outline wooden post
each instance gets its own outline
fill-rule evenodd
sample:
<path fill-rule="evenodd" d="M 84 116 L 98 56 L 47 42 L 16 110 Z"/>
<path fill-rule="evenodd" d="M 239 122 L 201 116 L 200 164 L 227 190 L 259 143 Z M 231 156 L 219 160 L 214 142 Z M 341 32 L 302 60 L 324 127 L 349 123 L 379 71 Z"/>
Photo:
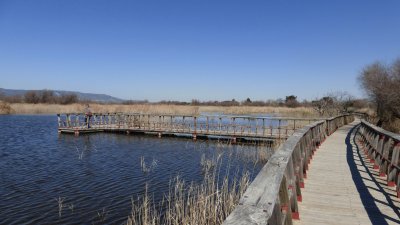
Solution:
<path fill-rule="evenodd" d="M 207 134 L 209 134 L 209 118 L 207 115 L 206 120 Z"/>
<path fill-rule="evenodd" d="M 60 128 L 62 126 L 60 114 L 57 114 L 58 126 Z"/>
<path fill-rule="evenodd" d="M 221 134 L 222 132 L 222 119 L 223 118 L 219 117 L 219 130 Z"/>
<path fill-rule="evenodd" d="M 231 118 L 233 119 L 232 126 L 233 124 L 233 133 L 235 137 L 236 134 L 236 126 L 235 122 L 236 118 L 235 117 Z M 235 139 L 235 144 L 236 142 L 236 137 Z"/>
<path fill-rule="evenodd" d="M 182 123 L 182 130 L 183 128 L 182 132 L 186 131 L 185 130 L 185 116 L 183 116 Z"/>
<path fill-rule="evenodd" d="M 255 119 L 255 134 L 257 137 L 258 129 L 258 119 Z"/>
<path fill-rule="evenodd" d="M 250 118 L 247 118 L 248 122 L 248 135 L 250 135 L 251 129 L 251 125 Z"/>
<path fill-rule="evenodd" d="M 194 133 L 196 136 L 197 132 L 197 117 L 195 117 L 197 116 L 193 117 L 194 129 Z"/>
<path fill-rule="evenodd" d="M 278 124 L 278 129 L 279 135 L 278 133 L 279 140 L 281 137 L 281 119 L 279 119 Z"/>
<path fill-rule="evenodd" d="M 270 134 L 272 138 L 273 136 L 273 123 L 272 121 L 270 128 Z"/>
<path fill-rule="evenodd" d="M 66 120 L 67 124 L 67 127 L 70 127 L 71 125 L 71 121 L 70 114 L 66 114 L 66 118 L 67 122 Z"/>
<path fill-rule="evenodd" d="M 387 179 L 388 185 L 389 187 L 393 187 L 396 186 L 396 178 L 398 175 L 400 171 L 397 171 L 397 168 L 391 164 L 393 163 L 391 162 L 387 173 Z M 393 144 L 392 157 L 391 161 L 392 161 L 398 160 L 399 157 L 400 159 L 400 142 L 399 142 Z"/>
<path fill-rule="evenodd" d="M 266 130 L 265 123 L 265 118 L 261 119 L 263 120 L 263 137 L 265 137 L 265 128 Z"/>

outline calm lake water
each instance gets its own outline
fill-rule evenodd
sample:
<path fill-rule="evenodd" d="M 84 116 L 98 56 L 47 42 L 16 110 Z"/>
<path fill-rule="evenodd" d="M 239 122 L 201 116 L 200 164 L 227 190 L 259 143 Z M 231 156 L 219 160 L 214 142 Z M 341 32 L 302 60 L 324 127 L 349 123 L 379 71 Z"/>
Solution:
<path fill-rule="evenodd" d="M 188 139 L 168 138 L 158 138 L 146 136 L 129 136 L 118 134 L 106 134 L 102 133 L 76 137 L 69 135 L 58 135 L 57 130 L 57 116 L 0 116 L 0 224 L 124 224 L 131 210 L 131 199 L 136 198 L 144 193 L 146 182 L 148 186 L 148 191 L 157 202 L 168 190 L 170 179 L 180 175 L 184 180 L 198 182 L 202 180 L 202 169 L 200 162 L 202 157 L 212 158 L 221 153 L 223 158 L 221 173 L 226 173 L 226 168 L 231 168 L 229 173 L 233 174 L 238 171 L 249 170 L 253 179 L 263 165 L 259 163 L 254 163 L 252 159 L 261 147 L 249 146 L 231 146 L 212 141 L 200 141 L 194 142 Z M 143 156 L 146 164 L 151 167 L 151 171 L 147 173 L 142 172 L 140 163 Z M 63 200 L 63 206 L 60 217 L 58 199 Z M 100 216 L 106 220 L 100 222 Z"/>

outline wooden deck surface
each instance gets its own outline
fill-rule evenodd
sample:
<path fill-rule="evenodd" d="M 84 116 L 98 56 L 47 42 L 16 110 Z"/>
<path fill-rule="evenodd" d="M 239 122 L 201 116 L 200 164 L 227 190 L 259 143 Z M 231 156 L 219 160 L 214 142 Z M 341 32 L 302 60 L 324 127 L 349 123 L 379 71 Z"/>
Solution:
<path fill-rule="evenodd" d="M 356 144 L 356 133 L 358 121 L 358 120 L 339 129 L 326 140 L 316 152 L 311 162 L 305 183 L 305 189 L 302 189 L 302 197 L 303 201 L 299 204 L 300 220 L 293 222 L 296 225 L 331 224 L 358 224 L 362 225 L 369 224 L 400 224 L 400 199 L 396 197 L 395 187 L 388 187 L 386 183 L 386 177 L 379 177 L 379 173 L 373 167 L 362 151 L 361 146 Z"/>

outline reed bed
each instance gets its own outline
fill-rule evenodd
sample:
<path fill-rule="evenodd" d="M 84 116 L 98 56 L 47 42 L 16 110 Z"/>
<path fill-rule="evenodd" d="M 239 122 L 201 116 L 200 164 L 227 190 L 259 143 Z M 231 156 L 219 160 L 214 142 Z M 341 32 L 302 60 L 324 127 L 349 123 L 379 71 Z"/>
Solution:
<path fill-rule="evenodd" d="M 109 113 L 118 112 L 133 113 L 131 112 L 140 113 L 169 114 L 182 115 L 197 115 L 200 113 L 218 113 L 242 115 L 247 114 L 266 114 L 283 116 L 300 117 L 305 118 L 318 117 L 314 110 L 309 107 L 299 107 L 295 108 L 262 106 L 201 106 L 179 105 L 168 105 L 158 104 L 154 105 L 148 104 L 122 105 L 124 104 L 89 104 L 93 112 L 102 113 Z M 46 114 L 69 113 L 75 113 L 84 112 L 85 104 L 79 104 L 64 105 L 54 104 L 37 104 L 15 103 L 9 105 L 13 113 L 20 114 Z"/>
<path fill-rule="evenodd" d="M 0 115 L 3 114 L 11 114 L 15 113 L 15 112 L 11 106 L 9 105 L 11 104 L 1 101 L 0 102 Z"/>
<path fill-rule="evenodd" d="M 179 176 L 170 181 L 170 185 L 169 190 L 161 202 L 157 203 L 153 202 L 147 191 L 147 184 L 144 196 L 140 197 L 135 201 L 132 201 L 132 211 L 127 220 L 127 225 L 157 225 L 161 224 L 168 225 L 217 225 L 222 224 L 225 219 L 233 210 L 238 203 L 240 198 L 244 193 L 250 182 L 250 176 L 248 171 L 244 171 L 239 177 L 239 172 L 231 179 L 227 174 L 220 181 L 220 167 L 221 157 L 219 154 L 216 158 L 208 159 L 202 158 L 202 163 L 204 175 L 204 180 L 200 183 L 188 183 L 183 180 Z"/>

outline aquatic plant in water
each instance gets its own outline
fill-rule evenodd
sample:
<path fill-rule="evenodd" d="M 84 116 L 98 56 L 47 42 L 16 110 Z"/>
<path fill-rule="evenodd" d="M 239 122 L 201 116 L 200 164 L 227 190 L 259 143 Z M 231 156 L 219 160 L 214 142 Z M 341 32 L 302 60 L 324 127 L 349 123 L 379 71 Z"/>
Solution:
<path fill-rule="evenodd" d="M 174 225 L 186 224 L 207 225 L 211 224 L 213 225 L 222 224 L 226 217 L 231 213 L 248 186 L 250 182 L 250 176 L 248 171 L 244 171 L 239 175 L 238 171 L 234 177 L 229 177 L 228 172 L 220 181 L 219 172 L 219 163 L 222 153 L 215 158 L 211 159 L 202 158 L 201 163 L 208 170 L 203 175 L 203 181 L 199 183 L 188 183 L 178 176 L 170 181 L 170 186 L 168 192 L 164 197 L 162 201 L 158 203 L 153 202 L 147 191 L 147 183 L 144 195 L 135 201 L 132 200 L 132 210 L 129 216 L 126 225 L 155 225 L 159 224 Z"/>

